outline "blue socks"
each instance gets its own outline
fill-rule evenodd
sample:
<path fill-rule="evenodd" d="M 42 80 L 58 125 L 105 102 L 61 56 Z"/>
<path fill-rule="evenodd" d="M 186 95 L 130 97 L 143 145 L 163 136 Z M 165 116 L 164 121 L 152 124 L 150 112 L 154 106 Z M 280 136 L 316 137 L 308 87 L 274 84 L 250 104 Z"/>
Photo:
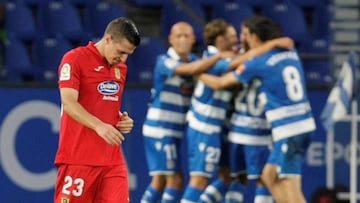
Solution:
<path fill-rule="evenodd" d="M 227 192 L 228 187 L 225 183 L 225 182 L 220 179 L 218 179 L 214 181 L 214 182 L 207 186 L 205 190 L 200 197 L 200 201 L 199 199 L 198 203 L 219 203 L 223 202 L 225 196 L 226 190 Z"/>
<path fill-rule="evenodd" d="M 244 185 L 237 181 L 232 181 L 227 192 L 225 196 L 225 203 L 243 203 L 244 201 L 244 197 L 245 189 L 246 189 Z"/>
<path fill-rule="evenodd" d="M 196 203 L 199 199 L 201 194 L 202 194 L 203 191 L 200 189 L 189 186 L 187 186 L 184 193 L 182 198 L 181 201 L 182 202 L 192 203 Z"/>
<path fill-rule="evenodd" d="M 161 192 L 155 189 L 150 185 L 149 185 L 146 190 L 142 197 L 141 202 L 142 203 L 158 203 L 159 199 L 160 201 L 161 196 Z"/>
<path fill-rule="evenodd" d="M 271 194 L 267 188 L 265 187 L 257 187 L 255 191 L 255 196 L 254 203 L 273 203 L 274 201 Z"/>
<path fill-rule="evenodd" d="M 181 195 L 181 191 L 176 189 L 170 188 L 166 188 L 162 196 L 162 200 L 161 203 L 178 203 L 180 201 Z"/>

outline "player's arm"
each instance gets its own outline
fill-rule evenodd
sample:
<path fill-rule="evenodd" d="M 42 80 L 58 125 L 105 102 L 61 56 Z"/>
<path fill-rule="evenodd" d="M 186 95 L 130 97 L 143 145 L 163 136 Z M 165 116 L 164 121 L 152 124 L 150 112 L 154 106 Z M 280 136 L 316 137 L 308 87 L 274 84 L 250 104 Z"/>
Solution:
<path fill-rule="evenodd" d="M 282 38 L 278 38 L 266 41 L 265 43 L 258 47 L 251 49 L 245 53 L 236 57 L 232 62 L 230 65 L 230 69 L 233 70 L 246 61 L 257 56 L 265 53 L 276 47 L 289 49 L 293 49 L 294 47 L 294 42 L 291 38 L 287 37 L 280 37 Z"/>
<path fill-rule="evenodd" d="M 223 58 L 228 58 L 234 55 L 232 51 L 228 51 L 226 52 L 221 52 L 218 54 L 216 54 L 208 58 L 198 60 L 193 62 L 187 63 L 183 63 L 181 64 L 175 69 L 174 74 L 177 75 L 193 75 L 201 73 L 206 71 L 207 70 L 219 60 Z"/>
<path fill-rule="evenodd" d="M 221 76 L 217 76 L 205 73 L 199 75 L 198 78 L 200 80 L 206 85 L 213 89 L 218 90 L 233 86 L 241 84 L 241 83 L 234 75 L 233 71 L 231 71 Z"/>
<path fill-rule="evenodd" d="M 124 139 L 124 137 L 116 128 L 109 124 L 103 122 L 99 119 L 88 112 L 78 101 L 78 96 L 79 94 L 77 90 L 72 88 L 60 88 L 60 93 L 63 111 L 65 112 L 75 120 L 80 123 L 89 128 L 92 129 L 109 144 L 116 145 L 120 144 Z"/>

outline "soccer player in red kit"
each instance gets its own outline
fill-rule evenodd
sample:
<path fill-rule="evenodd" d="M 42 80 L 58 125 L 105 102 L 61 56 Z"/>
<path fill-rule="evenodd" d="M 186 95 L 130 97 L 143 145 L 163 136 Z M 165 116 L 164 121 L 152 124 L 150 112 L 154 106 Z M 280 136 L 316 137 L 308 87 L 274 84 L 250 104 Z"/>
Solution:
<path fill-rule="evenodd" d="M 124 138 L 123 133 L 129 133 L 133 126 L 133 121 L 126 112 L 120 112 L 121 101 L 124 88 L 127 70 L 125 62 L 129 54 L 133 52 L 140 42 L 139 33 L 135 25 L 130 19 L 120 17 L 109 23 L 101 40 L 97 43 L 91 42 L 86 46 L 79 47 L 69 51 L 64 56 L 59 67 L 59 85 L 62 108 L 59 145 L 54 164 L 58 167 L 54 201 L 58 203 L 126 203 L 130 202 L 128 184 L 126 164 L 121 151 L 120 146 Z"/>

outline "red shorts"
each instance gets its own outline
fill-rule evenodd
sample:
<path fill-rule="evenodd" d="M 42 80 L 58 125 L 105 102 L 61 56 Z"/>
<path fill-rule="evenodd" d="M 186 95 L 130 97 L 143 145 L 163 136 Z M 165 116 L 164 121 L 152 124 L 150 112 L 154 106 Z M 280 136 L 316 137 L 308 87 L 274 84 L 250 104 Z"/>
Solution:
<path fill-rule="evenodd" d="M 129 190 L 126 166 L 114 165 L 116 166 L 90 166 L 68 165 L 60 165 L 58 168 L 58 173 L 55 188 L 55 192 L 54 203 L 89 203 L 93 202 L 100 203 L 129 203 Z"/>

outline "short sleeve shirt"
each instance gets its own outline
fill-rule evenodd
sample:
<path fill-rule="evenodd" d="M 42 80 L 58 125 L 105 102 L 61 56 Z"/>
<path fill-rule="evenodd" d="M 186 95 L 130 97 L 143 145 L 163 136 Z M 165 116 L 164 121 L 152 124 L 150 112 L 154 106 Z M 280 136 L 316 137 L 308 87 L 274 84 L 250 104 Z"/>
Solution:
<path fill-rule="evenodd" d="M 115 126 L 119 119 L 119 111 L 121 104 L 122 94 L 126 79 L 127 67 L 123 62 L 109 67 L 106 61 L 97 50 L 93 42 L 90 42 L 87 46 L 79 47 L 68 52 L 64 55 L 59 68 L 59 88 L 72 88 L 78 91 L 78 102 L 91 114 L 95 116 L 104 122 L 111 124 Z M 64 111 L 62 111 L 61 119 L 60 138 L 59 145 L 55 161 L 56 164 L 66 163 L 67 164 L 92 165 L 100 166 L 124 164 L 120 148 L 116 146 L 109 145 L 93 130 L 86 127 L 73 119 Z"/>

